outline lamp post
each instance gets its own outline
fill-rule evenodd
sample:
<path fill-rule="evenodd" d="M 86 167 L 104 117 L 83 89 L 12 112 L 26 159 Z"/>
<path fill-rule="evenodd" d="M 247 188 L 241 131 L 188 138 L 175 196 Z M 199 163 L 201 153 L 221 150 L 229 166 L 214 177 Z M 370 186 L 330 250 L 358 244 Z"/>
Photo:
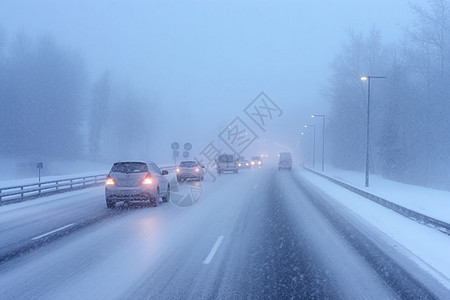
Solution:
<path fill-rule="evenodd" d="M 322 119 L 322 172 L 324 172 L 324 158 L 325 140 L 325 115 L 323 114 L 315 114 L 311 115 L 312 118 L 317 117 L 321 117 Z"/>
<path fill-rule="evenodd" d="M 313 129 L 313 163 L 312 165 L 314 170 L 315 166 L 315 152 L 316 136 L 315 125 L 306 125 L 303 127 L 307 128 L 312 127 Z"/>
<path fill-rule="evenodd" d="M 371 87 L 371 79 L 382 79 L 387 77 L 385 76 L 362 76 L 361 79 L 363 81 L 368 81 L 368 90 L 367 111 L 367 122 L 366 129 L 367 133 L 366 134 L 366 155 L 365 174 L 365 187 L 369 187 L 369 154 L 370 128 L 370 109 Z"/>

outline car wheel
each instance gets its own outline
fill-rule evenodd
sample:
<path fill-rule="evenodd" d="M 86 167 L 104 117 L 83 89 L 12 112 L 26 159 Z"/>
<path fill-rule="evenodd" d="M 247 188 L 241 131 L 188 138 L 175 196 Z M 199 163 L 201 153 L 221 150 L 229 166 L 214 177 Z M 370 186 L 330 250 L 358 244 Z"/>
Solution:
<path fill-rule="evenodd" d="M 106 200 L 106 204 L 107 208 L 114 208 L 116 204 L 115 202 L 110 200 L 107 198 Z"/>
<path fill-rule="evenodd" d="M 151 195 L 149 196 L 150 204 L 153 207 L 157 207 L 159 203 L 159 187 L 157 188 L 157 192 L 156 196 L 151 196 Z"/>
<path fill-rule="evenodd" d="M 181 178 L 179 177 L 177 177 L 177 182 L 180 182 L 181 180 Z"/>
<path fill-rule="evenodd" d="M 167 186 L 166 196 L 162 197 L 163 202 L 168 202 L 170 198 L 170 185 Z"/>
<path fill-rule="evenodd" d="M 149 199 L 150 201 L 150 205 L 153 207 L 157 207 L 159 203 L 159 199 L 160 198 L 151 196 Z"/>

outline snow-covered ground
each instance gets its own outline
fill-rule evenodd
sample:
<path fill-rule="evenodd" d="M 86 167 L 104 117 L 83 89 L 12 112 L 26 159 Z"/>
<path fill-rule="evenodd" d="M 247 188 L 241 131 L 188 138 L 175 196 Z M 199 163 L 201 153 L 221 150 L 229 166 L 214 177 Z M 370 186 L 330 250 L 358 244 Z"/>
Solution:
<path fill-rule="evenodd" d="M 41 171 L 41 181 L 50 181 L 60 179 L 77 177 L 95 175 L 107 173 L 112 164 L 108 163 L 95 163 L 88 161 L 78 160 L 80 161 L 43 161 L 44 167 Z M 36 167 L 36 162 L 27 161 L 18 159 L 8 159 L 0 158 L 0 187 L 6 187 L 27 184 L 38 183 L 38 170 Z"/>
<path fill-rule="evenodd" d="M 441 281 L 445 286 L 450 287 L 450 260 L 448 260 L 448 252 L 450 248 L 450 236 L 416 222 L 400 215 L 378 204 L 352 192 L 317 175 L 303 170 L 296 170 L 295 174 L 304 178 L 319 190 L 340 203 L 356 216 L 380 231 L 381 236 L 385 235 L 385 239 L 401 253 L 409 257 L 434 277 Z M 423 213 L 440 216 L 440 219 L 449 220 L 448 213 L 449 204 L 444 202 L 445 195 L 450 200 L 450 193 L 426 188 L 397 183 L 374 176 L 372 176 L 372 186 L 368 191 L 387 199 Z M 347 172 L 336 170 L 329 170 L 326 174 L 351 184 L 357 177 L 358 173 Z M 361 184 L 356 186 L 362 188 Z"/>
<path fill-rule="evenodd" d="M 370 183 L 368 188 L 364 187 L 365 173 L 337 169 L 327 165 L 324 174 L 380 197 L 407 208 L 442 221 L 450 223 L 450 191 L 440 190 L 402 183 L 386 179 L 378 175 L 370 175 Z M 317 166 L 314 170 L 320 172 L 320 166 Z"/>

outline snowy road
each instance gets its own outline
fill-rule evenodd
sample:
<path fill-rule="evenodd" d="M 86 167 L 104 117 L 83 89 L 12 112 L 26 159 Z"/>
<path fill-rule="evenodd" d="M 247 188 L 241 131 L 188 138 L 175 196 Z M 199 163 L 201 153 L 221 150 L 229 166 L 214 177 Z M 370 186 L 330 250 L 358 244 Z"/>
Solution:
<path fill-rule="evenodd" d="M 423 299 L 450 298 L 450 293 L 433 278 L 401 254 L 378 235 L 376 229 L 356 218 L 340 205 L 318 193 L 302 177 L 268 168 L 240 172 L 236 175 L 223 175 L 214 183 L 204 182 L 201 200 L 193 207 L 181 208 L 167 202 L 154 209 L 141 205 L 111 210 L 105 208 L 103 188 L 96 188 L 0 207 L 0 287 L 3 299 L 140 299 L 232 299 L 251 298 L 372 299 L 419 298 Z"/>

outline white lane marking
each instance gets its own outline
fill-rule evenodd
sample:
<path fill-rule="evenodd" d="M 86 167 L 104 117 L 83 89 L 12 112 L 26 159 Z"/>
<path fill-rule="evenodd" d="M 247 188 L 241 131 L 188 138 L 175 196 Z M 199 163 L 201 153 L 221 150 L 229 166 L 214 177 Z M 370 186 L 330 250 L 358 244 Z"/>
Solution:
<path fill-rule="evenodd" d="M 203 262 L 203 264 L 209 264 L 212 260 L 220 245 L 223 239 L 223 235 L 219 236 L 217 240 L 211 250 L 209 254 Z"/>
<path fill-rule="evenodd" d="M 31 239 L 34 240 L 35 240 L 49 235 L 64 229 L 72 226 L 76 224 L 74 223 L 70 223 L 72 224 L 69 224 L 54 230 L 38 236 Z"/>

